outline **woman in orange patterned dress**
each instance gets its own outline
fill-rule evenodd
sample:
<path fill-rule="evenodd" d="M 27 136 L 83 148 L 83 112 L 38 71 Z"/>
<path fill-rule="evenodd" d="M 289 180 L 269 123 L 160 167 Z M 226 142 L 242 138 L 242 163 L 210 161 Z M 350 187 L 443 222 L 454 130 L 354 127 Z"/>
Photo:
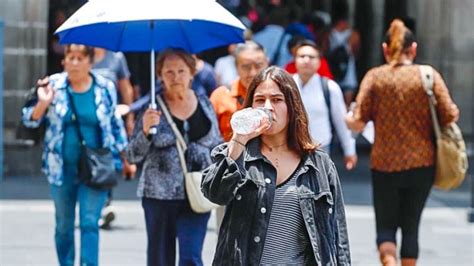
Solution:
<path fill-rule="evenodd" d="M 396 247 L 396 230 L 401 227 L 402 236 L 400 253 L 402 266 L 416 265 L 418 254 L 418 231 L 421 214 L 433 183 L 434 177 L 435 149 L 433 126 L 430 114 L 428 97 L 424 89 L 418 65 L 413 63 L 416 56 L 417 46 L 414 35 L 400 20 L 396 19 L 391 24 L 383 44 L 383 51 L 387 64 L 371 69 L 365 76 L 361 84 L 353 116 L 347 115 L 346 122 L 353 131 L 362 131 L 368 121 L 373 121 L 375 126 L 375 139 L 371 154 L 371 163 L 374 207 L 376 220 L 377 244 L 382 265 L 397 265 Z M 437 111 L 441 127 L 457 120 L 459 116 L 459 110 L 450 97 L 448 90 L 440 74 L 434 70 L 434 80 L 433 89 L 437 103 Z"/>

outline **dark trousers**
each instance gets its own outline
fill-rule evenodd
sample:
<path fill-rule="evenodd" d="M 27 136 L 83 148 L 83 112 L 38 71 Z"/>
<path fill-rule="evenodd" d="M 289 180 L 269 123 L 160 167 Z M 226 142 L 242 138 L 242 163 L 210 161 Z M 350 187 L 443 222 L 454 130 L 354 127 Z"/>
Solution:
<path fill-rule="evenodd" d="M 401 253 L 401 258 L 417 258 L 419 253 L 418 238 L 418 232 L 421 215 L 434 180 L 434 167 L 425 167 L 390 173 L 372 170 L 373 198 L 376 220 L 377 246 L 384 242 L 391 242 L 396 243 L 396 230 L 401 227 L 402 236 Z"/>
<path fill-rule="evenodd" d="M 159 200 L 144 197 L 142 200 L 142 206 L 144 210 L 148 241 L 147 252 L 147 266 L 174 266 L 176 254 L 176 238 L 178 238 L 179 248 L 179 265 L 203 265 L 201 255 L 208 222 L 211 213 L 200 214 L 194 213 L 191 209 L 187 200 Z"/>

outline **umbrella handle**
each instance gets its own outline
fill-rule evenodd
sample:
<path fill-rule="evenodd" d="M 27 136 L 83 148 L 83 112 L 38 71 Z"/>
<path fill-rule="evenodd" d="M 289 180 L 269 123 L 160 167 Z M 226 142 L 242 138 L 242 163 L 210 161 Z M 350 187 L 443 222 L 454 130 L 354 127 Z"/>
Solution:
<path fill-rule="evenodd" d="M 151 70 L 151 101 L 150 108 L 154 109 L 155 111 L 157 108 L 156 102 L 155 83 L 155 55 L 153 39 L 153 33 L 152 35 L 152 46 L 150 54 Z M 156 127 L 151 127 L 149 131 L 149 134 L 154 135 L 158 132 L 157 131 Z M 151 22 L 151 28 L 153 28 L 153 22 Z"/>
<path fill-rule="evenodd" d="M 157 128 L 154 126 L 149 129 L 149 134 L 151 135 L 155 135 L 157 132 Z M 151 104 L 150 102 L 149 108 L 152 108 L 150 109 L 156 110 L 157 108 L 156 101 L 154 104 L 153 100 Z M 151 97 L 151 99 L 153 99 L 156 97 Z"/>

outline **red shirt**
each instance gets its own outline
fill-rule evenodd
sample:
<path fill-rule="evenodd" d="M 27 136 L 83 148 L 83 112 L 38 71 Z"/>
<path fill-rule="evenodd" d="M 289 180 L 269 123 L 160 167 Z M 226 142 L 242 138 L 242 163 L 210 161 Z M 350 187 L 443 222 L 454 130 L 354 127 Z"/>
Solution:
<path fill-rule="evenodd" d="M 333 80 L 334 78 L 331 72 L 327 61 L 325 58 L 321 58 L 320 63 L 321 61 L 320 66 L 318 70 L 315 72 L 321 76 L 323 76 Z M 289 73 L 291 74 L 295 74 L 297 72 L 294 60 L 293 60 L 285 66 L 285 70 Z"/>

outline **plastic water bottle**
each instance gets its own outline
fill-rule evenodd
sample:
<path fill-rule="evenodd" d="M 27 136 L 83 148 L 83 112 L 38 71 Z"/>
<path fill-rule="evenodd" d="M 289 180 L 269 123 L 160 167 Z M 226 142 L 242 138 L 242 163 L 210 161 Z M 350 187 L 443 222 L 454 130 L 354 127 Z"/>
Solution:
<path fill-rule="evenodd" d="M 233 114 L 230 122 L 232 128 L 235 133 L 244 135 L 249 134 L 255 131 L 259 127 L 261 122 L 264 118 L 268 118 L 271 123 L 272 117 L 271 111 L 262 107 L 258 108 L 248 108 L 238 111 Z"/>

